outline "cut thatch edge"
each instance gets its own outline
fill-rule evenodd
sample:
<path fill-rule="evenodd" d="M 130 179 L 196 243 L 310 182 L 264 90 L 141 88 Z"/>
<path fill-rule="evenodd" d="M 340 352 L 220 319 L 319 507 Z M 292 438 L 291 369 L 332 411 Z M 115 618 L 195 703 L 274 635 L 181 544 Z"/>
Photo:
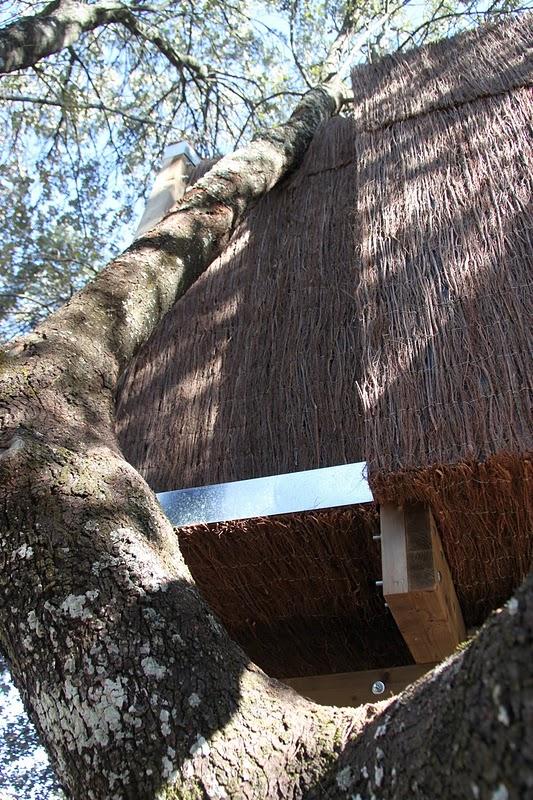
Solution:
<path fill-rule="evenodd" d="M 276 677 L 345 671 L 411 663 L 411 657 L 393 619 L 384 606 L 381 591 L 374 582 L 380 575 L 380 552 L 372 536 L 380 528 L 375 505 L 369 504 L 185 527 L 176 530 L 184 557 L 203 596 L 232 636 L 258 665 Z"/>

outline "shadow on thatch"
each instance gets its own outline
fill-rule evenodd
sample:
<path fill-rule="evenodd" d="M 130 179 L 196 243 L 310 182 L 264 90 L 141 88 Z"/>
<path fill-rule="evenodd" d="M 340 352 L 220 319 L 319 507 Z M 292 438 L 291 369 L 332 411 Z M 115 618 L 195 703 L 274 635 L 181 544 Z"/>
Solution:
<path fill-rule="evenodd" d="M 428 500 L 437 519 L 467 625 L 477 624 L 518 585 L 531 561 L 533 512 L 527 489 L 531 443 L 530 395 L 531 241 L 527 206 L 531 190 L 529 127 L 531 72 L 522 55 L 532 22 L 531 16 L 356 71 L 356 118 L 334 118 L 317 133 L 300 169 L 253 208 L 226 250 L 169 314 L 125 377 L 118 401 L 119 431 L 126 454 L 158 491 L 367 460 L 377 501 Z M 354 515 L 352 532 L 340 535 L 324 517 L 312 536 L 305 522 L 295 518 L 283 534 L 283 525 L 227 526 L 214 532 L 180 533 L 195 575 L 212 605 L 223 603 L 222 619 L 262 664 L 278 675 L 290 673 L 289 658 L 299 659 L 301 673 L 347 669 L 358 662 L 353 637 L 361 636 L 370 658 L 403 662 L 405 652 L 387 653 L 370 632 L 381 623 L 368 574 L 361 574 L 367 536 Z M 337 594 L 324 598 L 319 622 L 311 607 L 318 594 L 312 580 L 302 581 L 322 559 L 325 577 L 332 539 L 342 550 L 350 540 L 349 563 L 334 568 L 358 576 L 348 590 L 337 577 Z M 251 570 L 249 553 L 262 551 L 261 564 Z M 213 570 L 230 556 L 235 569 Z M 330 650 L 328 632 L 340 630 Z"/>

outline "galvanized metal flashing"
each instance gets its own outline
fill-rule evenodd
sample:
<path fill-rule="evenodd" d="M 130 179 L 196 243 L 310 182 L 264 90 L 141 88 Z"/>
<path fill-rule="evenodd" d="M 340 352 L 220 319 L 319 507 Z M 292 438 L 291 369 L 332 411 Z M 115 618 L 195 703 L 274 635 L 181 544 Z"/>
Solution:
<path fill-rule="evenodd" d="M 269 516 L 372 502 L 373 498 L 367 479 L 367 462 L 359 462 L 350 464 L 200 487 L 159 493 L 157 497 L 167 517 L 176 527 L 204 523 L 209 523 Z"/>

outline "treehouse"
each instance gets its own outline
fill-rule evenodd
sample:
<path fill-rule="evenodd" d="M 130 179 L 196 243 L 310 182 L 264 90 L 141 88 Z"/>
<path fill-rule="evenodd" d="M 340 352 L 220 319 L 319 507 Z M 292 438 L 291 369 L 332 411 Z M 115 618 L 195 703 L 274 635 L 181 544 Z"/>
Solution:
<path fill-rule="evenodd" d="M 506 599 L 528 571 L 532 557 L 533 503 L 531 489 L 531 231 L 528 204 L 531 194 L 530 124 L 532 68 L 527 56 L 533 21 L 531 14 L 353 70 L 354 101 L 348 113 L 323 125 L 299 167 L 251 210 L 220 256 L 169 313 L 123 377 L 117 400 L 118 431 L 125 454 L 157 493 L 365 462 L 374 501 L 176 528 L 183 553 L 198 586 L 231 635 L 260 667 L 322 702 L 350 704 L 395 691 L 450 653 Z M 199 164 L 189 177 L 192 183 L 210 164 Z"/>

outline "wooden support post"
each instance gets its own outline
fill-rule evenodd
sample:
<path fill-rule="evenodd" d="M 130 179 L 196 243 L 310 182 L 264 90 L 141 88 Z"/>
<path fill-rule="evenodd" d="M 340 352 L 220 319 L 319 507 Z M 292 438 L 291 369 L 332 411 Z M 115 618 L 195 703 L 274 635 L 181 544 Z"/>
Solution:
<path fill-rule="evenodd" d="M 137 230 L 135 238 L 138 238 L 156 225 L 163 217 L 181 198 L 185 191 L 190 173 L 199 160 L 193 150 L 185 142 L 166 147 L 163 157 L 163 163 L 154 183 L 152 190 Z"/>
<path fill-rule="evenodd" d="M 435 664 L 418 664 L 396 667 L 386 668 L 355 672 L 282 679 L 282 682 L 290 686 L 300 694 L 320 704 L 353 707 L 366 703 L 386 699 L 402 691 L 409 685 L 433 668 Z"/>
<path fill-rule="evenodd" d="M 400 508 L 390 505 L 383 505 L 380 510 L 381 522 L 381 544 L 383 575 L 383 593 L 392 614 L 416 662 L 420 664 L 442 660 L 454 651 L 458 644 L 466 638 L 464 622 L 450 572 L 430 508 L 421 503 L 412 503 Z"/>

